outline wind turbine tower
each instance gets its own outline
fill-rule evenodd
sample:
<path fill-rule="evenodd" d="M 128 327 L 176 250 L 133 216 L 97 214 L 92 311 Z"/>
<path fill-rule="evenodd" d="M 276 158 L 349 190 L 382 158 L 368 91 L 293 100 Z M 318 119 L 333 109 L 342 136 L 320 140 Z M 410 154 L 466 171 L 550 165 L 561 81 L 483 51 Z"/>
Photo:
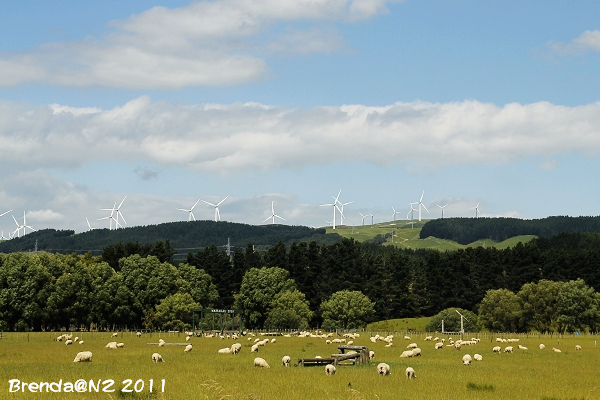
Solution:
<path fill-rule="evenodd" d="M 274 209 L 274 203 L 272 200 L 272 212 L 270 216 L 268 217 L 263 221 L 261 222 L 263 223 L 269 220 L 270 219 L 272 219 L 272 224 L 275 224 L 275 218 L 278 218 L 284 221 L 285 221 L 285 219 L 275 214 Z"/>
<path fill-rule="evenodd" d="M 476 206 L 474 208 L 470 208 L 475 210 L 475 217 L 478 218 L 479 211 L 479 207 L 478 209 L 480 203 L 478 202 Z"/>
<path fill-rule="evenodd" d="M 189 213 L 188 218 L 188 222 L 191 221 L 196 221 L 193 212 L 193 210 L 200 200 L 197 200 L 195 204 L 189 209 L 185 209 L 177 208 L 177 210 L 179 210 L 184 211 Z"/>
<path fill-rule="evenodd" d="M 334 197 L 334 202 L 330 204 L 322 204 L 319 206 L 332 206 L 333 208 L 333 212 L 332 229 L 335 229 L 336 225 L 336 209 L 341 212 L 341 211 L 337 205 L 339 197 L 341 193 L 341 188 L 336 197 Z"/>
<path fill-rule="evenodd" d="M 396 211 L 394 207 L 392 207 L 393 211 L 393 216 L 392 214 L 393 221 L 396 221 L 396 215 L 400 213 L 401 212 Z"/>
<path fill-rule="evenodd" d="M 425 206 L 422 202 L 424 194 L 424 191 L 423 191 L 419 201 L 418 202 L 410 203 L 411 205 L 413 204 L 417 204 L 419 205 L 418 212 L 418 221 L 421 222 L 421 207 L 422 207 L 429 213 L 428 209 Z"/>
<path fill-rule="evenodd" d="M 215 209 L 215 222 L 220 221 L 220 215 L 218 207 L 228 198 L 228 194 L 226 197 L 216 204 L 215 204 L 202 200 L 201 201 L 205 203 L 214 207 Z"/>
<path fill-rule="evenodd" d="M 445 204 L 444 206 L 437 205 L 441 210 L 441 217 L 443 220 L 444 216 L 444 208 L 449 204 Z"/>

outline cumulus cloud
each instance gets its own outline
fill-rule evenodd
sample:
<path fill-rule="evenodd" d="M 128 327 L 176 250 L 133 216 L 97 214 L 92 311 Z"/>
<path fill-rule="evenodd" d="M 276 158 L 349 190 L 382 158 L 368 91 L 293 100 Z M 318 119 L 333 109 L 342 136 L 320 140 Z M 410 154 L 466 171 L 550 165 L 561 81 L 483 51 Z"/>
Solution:
<path fill-rule="evenodd" d="M 132 171 L 137 175 L 143 180 L 153 180 L 157 179 L 159 171 L 154 171 L 146 167 L 137 167 Z"/>
<path fill-rule="evenodd" d="M 121 21 L 114 21 L 109 24 L 110 32 L 97 38 L 87 38 L 81 41 L 49 43 L 33 50 L 0 54 L 0 86 L 10 86 L 33 82 L 72 86 L 98 86 L 177 89 L 188 86 L 237 84 L 266 78 L 271 74 L 265 60 L 256 55 L 264 49 L 304 55 L 309 53 L 330 52 L 341 48 L 341 38 L 331 24 L 327 29 L 312 28 L 300 31 L 292 29 L 279 33 L 275 26 L 279 24 L 311 23 L 326 24 L 363 20 L 387 12 L 385 5 L 389 0 L 221 0 L 194 2 L 184 7 L 172 9 L 156 7 Z M 275 40 L 266 41 L 274 36 Z"/>
<path fill-rule="evenodd" d="M 567 43 L 563 42 L 548 42 L 546 46 L 559 55 L 564 56 L 581 55 L 588 52 L 600 52 L 600 30 L 595 30 L 591 31 L 589 30 L 584 32 L 578 37 Z"/>
<path fill-rule="evenodd" d="M 578 152 L 593 155 L 600 153 L 600 103 L 571 107 L 542 102 L 524 105 L 513 103 L 502 106 L 474 101 L 439 103 L 421 102 L 397 103 L 386 106 L 347 105 L 338 107 L 290 108 L 249 103 L 198 105 L 185 105 L 153 102 L 147 97 L 140 97 L 115 108 L 92 113 L 53 112 L 57 108 L 48 106 L 33 108 L 20 103 L 0 102 L 0 165 L 33 168 L 71 168 L 98 161 L 138 159 L 152 164 L 181 166 L 193 170 L 227 173 L 247 169 L 295 169 L 332 162 L 369 162 L 381 165 L 402 163 L 427 168 L 455 165 L 505 163 L 533 156 L 550 157 L 567 152 Z"/>

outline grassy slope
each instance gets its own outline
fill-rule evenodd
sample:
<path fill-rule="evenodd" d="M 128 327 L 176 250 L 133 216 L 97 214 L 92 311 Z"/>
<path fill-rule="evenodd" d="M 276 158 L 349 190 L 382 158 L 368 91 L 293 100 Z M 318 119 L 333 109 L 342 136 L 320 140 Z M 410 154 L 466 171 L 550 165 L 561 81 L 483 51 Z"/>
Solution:
<path fill-rule="evenodd" d="M 396 221 L 362 226 L 339 226 L 334 230 L 327 227 L 327 233 L 336 233 L 347 238 L 353 238 L 359 241 L 369 240 L 375 238 L 378 234 L 383 235 L 394 233 L 393 242 L 391 237 L 387 239 L 386 245 L 393 245 L 398 247 L 415 249 L 424 248 L 428 248 L 437 249 L 441 251 L 463 249 L 469 247 L 494 247 L 503 249 L 515 246 L 519 242 L 526 242 L 536 237 L 529 235 L 517 236 L 498 243 L 491 240 L 479 240 L 467 245 L 462 245 L 454 241 L 432 237 L 424 239 L 419 239 L 421 228 L 427 221 L 415 222 L 413 227 L 405 221 Z"/>
<path fill-rule="evenodd" d="M 124 349 L 112 350 L 103 348 L 111 339 L 108 334 L 83 333 L 85 344 L 68 346 L 51 340 L 53 333 L 32 333 L 28 343 L 26 335 L 10 333 L 0 341 L 0 379 L 3 383 L 0 398 L 31 399 L 178 399 L 290 399 L 366 400 L 403 399 L 539 399 L 543 398 L 572 399 L 586 398 L 592 389 L 600 384 L 597 367 L 600 356 L 600 348 L 594 348 L 594 336 L 561 337 L 559 346 L 556 337 L 522 336 L 520 343 L 528 347 L 527 351 L 515 350 L 514 354 L 492 354 L 495 335 L 480 334 L 481 343 L 457 351 L 453 349 L 433 350 L 433 342 L 424 341 L 424 334 L 410 334 L 411 338 L 422 350 L 422 357 L 409 359 L 398 358 L 408 342 L 396 336 L 394 346 L 386 348 L 384 342 L 371 343 L 367 332 L 354 340 L 354 344 L 366 346 L 375 352 L 375 361 L 366 366 L 338 366 L 336 376 L 325 376 L 324 367 L 282 367 L 281 362 L 282 355 L 290 355 L 294 364 L 302 357 L 328 356 L 338 352 L 336 345 L 328 345 L 321 338 L 277 338 L 277 342 L 261 347 L 258 354 L 250 352 L 250 342 L 245 339 L 239 340 L 243 347 L 239 355 L 219 355 L 216 350 L 232 345 L 232 340 L 192 338 L 193 351 L 185 355 L 182 347 L 168 346 L 161 348 L 145 345 L 158 340 L 159 336 L 136 338 L 127 333 L 117 339 L 125 343 Z M 124 396 L 120 393 L 25 393 L 8 393 L 8 379 L 17 379 L 27 382 L 41 382 L 113 379 L 119 389 L 124 379 L 144 380 L 145 390 Z M 83 350 L 93 351 L 93 362 L 81 364 L 71 362 L 76 353 Z M 483 354 L 483 360 L 468 367 L 461 364 L 462 355 Z M 163 378 L 166 382 L 166 393 L 147 393 L 149 379 L 154 379 L 155 390 Z M 379 362 L 389 363 L 392 374 L 386 377 L 377 376 L 376 367 Z M 272 368 L 266 369 L 252 367 L 255 356 L 265 358 Z M 409 381 L 403 376 L 406 366 L 414 367 L 418 379 Z M 155 365 L 151 360 L 151 353 L 160 352 L 166 362 Z M 185 342 L 182 338 L 162 336 L 168 342 Z M 600 390 L 595 390 L 589 398 L 600 399 Z M 553 345 L 562 349 L 561 355 L 551 351 Z M 542 341 L 548 347 L 542 351 L 537 348 Z M 575 344 L 580 344 L 584 350 L 574 351 Z"/>

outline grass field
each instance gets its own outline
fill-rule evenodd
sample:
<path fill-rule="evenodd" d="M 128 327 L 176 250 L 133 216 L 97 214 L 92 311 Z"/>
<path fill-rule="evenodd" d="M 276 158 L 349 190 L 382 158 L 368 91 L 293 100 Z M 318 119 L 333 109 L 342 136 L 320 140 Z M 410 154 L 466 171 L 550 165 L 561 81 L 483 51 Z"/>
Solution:
<path fill-rule="evenodd" d="M 432 237 L 420 239 L 421 228 L 428 221 L 424 220 L 413 224 L 402 221 L 388 222 L 371 225 L 359 226 L 337 226 L 335 230 L 331 228 L 327 228 L 327 233 L 336 233 L 344 237 L 362 241 L 373 239 L 378 235 L 390 235 L 385 244 L 405 248 L 417 249 L 424 248 L 437 249 L 441 251 L 463 249 L 469 247 L 495 247 L 499 249 L 503 249 L 513 247 L 519 242 L 526 242 L 536 237 L 529 235 L 517 236 L 498 243 L 491 240 L 479 240 L 467 245 L 462 245 L 454 241 Z M 391 235 L 394 231 L 393 240 Z"/>
<path fill-rule="evenodd" d="M 385 348 L 385 342 L 370 343 L 368 332 L 355 339 L 355 345 L 365 345 L 375 352 L 375 360 L 368 366 L 338 366 L 336 376 L 325 376 L 324 367 L 282 367 L 280 359 L 285 355 L 290 355 L 294 363 L 301 357 L 327 356 L 338 351 L 335 345 L 327 345 L 322 338 L 277 337 L 277 342 L 261 347 L 258 354 L 250 352 L 250 342 L 244 338 L 239 341 L 244 347 L 239 355 L 219 355 L 217 349 L 231 345 L 234 341 L 211 338 L 192 338 L 193 351 L 185 354 L 180 346 L 150 347 L 146 342 L 158 342 L 159 335 L 145 335 L 139 340 L 129 333 L 120 334 L 117 340 L 125 343 L 124 349 L 112 350 L 103 348 L 111 339 L 107 333 L 83 333 L 84 344 L 67 346 L 63 343 L 51 341 L 55 334 L 39 333 L 25 334 L 8 334 L 0 343 L 0 398 L 5 399 L 310 399 L 555 399 L 600 399 L 600 374 L 600 349 L 595 347 L 596 336 L 572 337 L 521 337 L 520 343 L 528 347 L 527 351 L 517 351 L 513 354 L 493 354 L 491 350 L 496 344 L 493 336 L 481 334 L 481 343 L 457 351 L 448 347 L 434 351 L 434 342 L 424 340 L 424 335 L 413 335 L 411 339 L 422 349 L 423 357 L 408 359 L 398 358 L 408 342 L 397 336 L 393 347 Z M 79 379 L 90 380 L 114 380 L 117 391 L 110 393 L 28 393 L 9 393 L 9 379 L 27 382 L 75 382 Z M 93 363 L 72 363 L 76 353 L 83 350 L 93 351 Z M 463 366 L 460 359 L 466 353 L 483 355 L 483 361 Z M 383 377 L 376 375 L 376 364 L 384 361 L 391 366 L 391 376 Z M 119 391 L 127 378 L 132 380 L 132 389 L 137 381 L 139 392 L 125 393 Z M 271 369 L 253 368 L 253 360 L 258 355 L 269 362 Z M 403 376 L 406 366 L 413 366 L 418 379 L 409 381 Z M 183 336 L 160 335 L 167 343 L 184 342 Z M 165 362 L 156 364 L 151 361 L 151 354 L 157 351 L 163 355 Z M 148 387 L 151 378 L 154 382 L 154 391 L 150 394 Z M 553 353 L 552 346 L 560 348 L 563 353 Z M 539 351 L 538 345 L 543 342 L 548 347 Z M 160 391 L 163 378 L 165 382 L 164 393 Z M 584 348 L 575 352 L 576 343 Z"/>

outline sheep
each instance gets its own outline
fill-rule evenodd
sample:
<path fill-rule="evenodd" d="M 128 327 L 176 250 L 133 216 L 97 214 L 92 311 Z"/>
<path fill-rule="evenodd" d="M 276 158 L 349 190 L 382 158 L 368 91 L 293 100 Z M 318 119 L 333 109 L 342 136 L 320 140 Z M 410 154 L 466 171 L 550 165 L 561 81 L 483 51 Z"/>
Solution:
<path fill-rule="evenodd" d="M 77 342 L 79 339 L 79 338 L 77 335 L 73 340 L 73 342 Z"/>
<path fill-rule="evenodd" d="M 379 365 L 378 363 L 377 370 L 378 374 L 384 376 L 389 375 L 391 374 L 390 370 L 390 366 L 386 363 L 380 363 Z"/>
<path fill-rule="evenodd" d="M 505 353 L 512 353 L 513 351 L 513 346 L 507 346 L 504 350 Z"/>
<path fill-rule="evenodd" d="M 544 344 L 540 344 L 539 347 L 540 351 L 541 350 L 545 349 L 545 345 Z"/>
<path fill-rule="evenodd" d="M 332 344 L 331 340 L 327 339 L 326 342 L 326 344 Z"/>
<path fill-rule="evenodd" d="M 271 339 L 271 343 L 276 343 L 276 338 L 272 338 L 274 339 Z"/>
<path fill-rule="evenodd" d="M 413 357 L 414 354 L 412 350 L 405 350 L 407 351 L 403 351 L 403 352 L 400 356 L 400 358 L 409 358 Z"/>
<path fill-rule="evenodd" d="M 142 332 L 138 331 L 137 333 L 136 331 L 136 336 L 137 338 L 141 338 L 142 334 Z"/>
<path fill-rule="evenodd" d="M 56 340 L 56 341 L 60 341 L 59 342 L 63 340 L 63 335 L 61 335 L 57 337 Z"/>
<path fill-rule="evenodd" d="M 218 354 L 231 354 L 231 348 L 222 348 L 218 350 Z"/>
<path fill-rule="evenodd" d="M 323 358 L 319 355 L 315 356 L 315 359 L 319 359 Z"/>
<path fill-rule="evenodd" d="M 112 349 L 117 349 L 117 342 L 109 342 L 105 347 L 105 348 Z"/>
<path fill-rule="evenodd" d="M 427 336 L 423 339 L 426 341 L 432 341 L 433 339 L 433 337 L 431 336 Z"/>
<path fill-rule="evenodd" d="M 370 337 L 370 341 L 373 343 L 376 343 L 377 342 L 377 338 L 375 337 Z"/>
<path fill-rule="evenodd" d="M 561 353 L 561 350 L 557 348 L 554 348 L 554 346 L 552 350 L 557 353 Z"/>
<path fill-rule="evenodd" d="M 435 349 L 443 349 L 443 345 L 444 346 L 442 342 L 437 342 L 439 343 L 435 343 Z"/>
<path fill-rule="evenodd" d="M 524 346 L 520 345 L 518 345 L 518 349 L 523 350 L 528 350 L 528 348 Z"/>
<path fill-rule="evenodd" d="M 390 342 L 383 347 L 387 347 L 388 348 L 393 346 L 393 344 L 394 343 Z"/>
<path fill-rule="evenodd" d="M 482 361 L 482 355 L 478 354 L 474 354 L 473 359 L 474 357 L 474 360 L 478 361 Z"/>
<path fill-rule="evenodd" d="M 158 347 L 159 345 L 159 347 L 163 347 L 165 345 L 165 341 L 163 339 L 159 339 Z"/>
<path fill-rule="evenodd" d="M 369 359 L 372 360 L 373 360 L 375 356 L 375 352 L 371 350 L 370 352 L 369 350 Z"/>
<path fill-rule="evenodd" d="M 500 354 L 501 352 L 501 347 L 499 346 L 494 346 L 496 347 L 492 347 L 494 348 L 492 349 L 494 353 L 496 353 Z"/>
<path fill-rule="evenodd" d="M 270 368 L 269 364 L 262 358 L 257 357 L 257 358 L 254 359 L 254 365 L 255 367 Z"/>
<path fill-rule="evenodd" d="M 92 352 L 88 351 L 78 352 L 73 362 L 91 362 L 92 360 Z"/>
<path fill-rule="evenodd" d="M 117 337 L 118 335 L 118 333 L 116 332 L 114 333 L 112 333 L 111 337 Z"/>
<path fill-rule="evenodd" d="M 348 340 L 347 345 L 353 345 L 354 343 L 352 340 L 350 341 L 349 342 Z"/>
<path fill-rule="evenodd" d="M 116 344 L 117 348 L 122 348 L 124 347 L 124 343 L 118 343 Z"/>
<path fill-rule="evenodd" d="M 255 344 L 253 346 L 252 344 L 251 351 L 252 352 L 258 352 L 258 346 L 259 345 Z"/>
<path fill-rule="evenodd" d="M 462 358 L 462 361 L 464 365 L 470 365 L 472 360 L 472 358 L 469 354 L 465 354 Z"/>
<path fill-rule="evenodd" d="M 192 344 L 189 344 L 185 347 L 184 352 L 186 352 L 186 353 L 191 351 L 193 347 Z M 229 347 L 228 350 L 230 350 Z"/>
<path fill-rule="evenodd" d="M 454 344 L 454 346 L 456 350 L 460 350 L 461 348 L 462 342 L 458 341 Z"/>
<path fill-rule="evenodd" d="M 191 338 L 191 336 L 186 336 L 186 339 L 184 340 L 189 341 Z"/>
<path fill-rule="evenodd" d="M 581 346 L 580 345 L 576 345 L 575 348 L 575 350 L 581 350 Z"/>
<path fill-rule="evenodd" d="M 80 340 L 78 343 L 81 345 L 84 344 L 84 340 Z"/>
<path fill-rule="evenodd" d="M 411 343 L 405 347 L 408 349 L 413 349 L 418 347 L 419 346 L 415 343 Z"/>
<path fill-rule="evenodd" d="M 497 343 L 498 342 L 502 343 L 503 341 L 503 339 L 501 338 L 497 338 L 495 339 Z"/>
<path fill-rule="evenodd" d="M 327 375 L 335 375 L 336 371 L 336 367 L 335 366 L 331 364 L 327 364 L 325 367 L 325 371 Z"/>
<path fill-rule="evenodd" d="M 254 343 L 257 343 L 261 341 L 260 338 L 256 338 L 254 341 Z"/>
<path fill-rule="evenodd" d="M 74 342 L 72 340 L 66 340 L 65 345 L 70 345 Z"/>
<path fill-rule="evenodd" d="M 405 376 L 406 374 L 407 379 L 411 379 L 416 378 L 416 375 L 414 369 L 411 367 L 407 367 L 405 371 Z"/>
<path fill-rule="evenodd" d="M 404 338 L 404 340 L 411 340 L 411 338 L 410 337 L 405 335 Z"/>
<path fill-rule="evenodd" d="M 242 345 L 239 343 L 234 343 L 231 347 L 231 353 L 236 354 L 237 354 L 241 351 Z"/>
<path fill-rule="evenodd" d="M 289 366 L 291 362 L 291 357 L 286 355 L 282 357 L 282 365 L 286 367 L 290 367 Z"/>
<path fill-rule="evenodd" d="M 413 357 L 421 356 L 421 350 L 420 348 L 416 348 L 412 350 L 413 353 Z"/>
<path fill-rule="evenodd" d="M 152 361 L 156 363 L 160 362 L 164 362 L 163 358 L 162 357 L 159 353 L 153 353 L 152 356 Z"/>

